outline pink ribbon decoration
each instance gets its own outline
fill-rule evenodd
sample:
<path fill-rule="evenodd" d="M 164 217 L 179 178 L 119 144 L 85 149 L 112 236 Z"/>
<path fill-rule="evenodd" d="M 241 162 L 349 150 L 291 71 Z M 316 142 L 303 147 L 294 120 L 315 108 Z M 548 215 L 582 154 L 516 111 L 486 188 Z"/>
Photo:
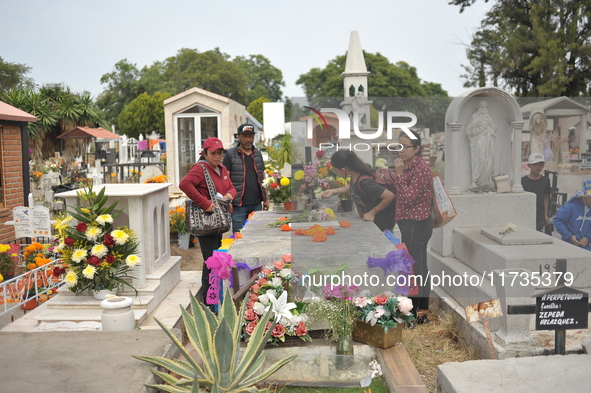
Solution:
<path fill-rule="evenodd" d="M 209 279 L 210 286 L 206 295 L 206 304 L 218 304 L 221 285 L 221 279 L 229 279 L 231 275 L 231 269 L 235 264 L 231 255 L 223 252 L 214 251 L 211 257 L 210 257 L 204 262 L 211 271 Z"/>

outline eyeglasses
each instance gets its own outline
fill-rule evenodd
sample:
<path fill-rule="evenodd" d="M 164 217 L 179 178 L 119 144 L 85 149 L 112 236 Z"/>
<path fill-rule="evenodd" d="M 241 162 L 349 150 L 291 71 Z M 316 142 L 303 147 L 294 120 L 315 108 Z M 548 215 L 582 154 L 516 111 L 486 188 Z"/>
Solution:
<path fill-rule="evenodd" d="M 413 148 L 415 148 L 418 146 L 410 145 L 400 145 L 403 147 L 399 150 L 405 150 Z"/>

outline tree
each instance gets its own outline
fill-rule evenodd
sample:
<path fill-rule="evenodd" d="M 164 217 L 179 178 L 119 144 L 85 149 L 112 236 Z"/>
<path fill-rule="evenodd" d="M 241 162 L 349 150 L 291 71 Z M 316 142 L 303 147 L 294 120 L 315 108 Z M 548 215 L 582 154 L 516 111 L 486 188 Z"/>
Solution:
<path fill-rule="evenodd" d="M 50 84 L 42 86 L 38 91 L 31 89 L 15 89 L 0 93 L 0 100 L 38 117 L 38 122 L 29 123 L 29 143 L 35 160 L 52 157 L 56 151 L 62 151 L 59 146 L 61 142 L 57 136 L 78 126 L 101 127 L 107 126 L 91 97 L 90 92 L 74 93 L 66 86 L 59 84 Z M 72 141 L 65 144 L 65 155 L 70 159 L 81 154 L 87 141 Z"/>
<path fill-rule="evenodd" d="M 26 76 L 32 68 L 23 64 L 5 62 L 0 56 L 0 91 L 6 91 L 11 89 L 28 88 L 33 88 L 35 85 L 33 79 Z"/>
<path fill-rule="evenodd" d="M 115 71 L 103 75 L 100 80 L 101 84 L 106 84 L 107 86 L 97 98 L 97 105 L 105 114 L 105 119 L 109 125 L 113 124 L 118 127 L 118 121 L 117 119 L 123 108 L 133 101 L 137 96 L 144 92 L 144 89 L 139 82 L 140 73 L 136 65 L 131 63 L 127 59 L 123 59 L 115 64 Z"/>
<path fill-rule="evenodd" d="M 505 88 L 520 96 L 540 97 L 565 95 L 572 96 L 591 95 L 591 0 L 498 0 L 486 15 L 467 50 L 469 65 L 462 66 L 468 71 L 464 76 L 466 87 L 493 85 Z M 461 5 L 460 12 L 476 0 L 455 0 L 450 4 Z"/>
<path fill-rule="evenodd" d="M 248 112 L 258 121 L 262 123 L 263 119 L 263 103 L 268 102 L 270 102 L 270 100 L 264 97 L 261 97 L 251 102 L 247 109 Z"/>
<path fill-rule="evenodd" d="M 266 98 L 271 102 L 276 102 L 281 101 L 282 97 L 281 87 L 285 85 L 281 71 L 277 68 L 271 65 L 270 60 L 261 55 L 251 55 L 247 58 L 238 56 L 232 61 L 246 74 L 248 93 L 247 98 L 249 104 L 260 97 Z"/>
<path fill-rule="evenodd" d="M 165 131 L 164 122 L 164 106 L 163 101 L 171 96 L 169 93 L 157 93 L 151 96 L 147 93 L 143 93 L 126 106 L 119 116 L 118 119 L 121 131 L 128 136 L 136 138 L 141 134 L 147 134 L 153 131 L 164 135 Z"/>

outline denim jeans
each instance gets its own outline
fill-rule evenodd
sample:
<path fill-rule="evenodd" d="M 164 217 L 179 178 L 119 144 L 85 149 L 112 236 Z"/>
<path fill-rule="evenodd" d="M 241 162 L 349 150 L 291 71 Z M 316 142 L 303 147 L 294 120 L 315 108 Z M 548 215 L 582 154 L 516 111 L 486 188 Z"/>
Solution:
<path fill-rule="evenodd" d="M 410 254 L 413 258 L 415 262 L 414 267 L 414 275 L 421 276 L 423 285 L 419 286 L 419 292 L 417 296 L 411 297 L 413 301 L 413 314 L 416 314 L 417 309 L 422 309 L 427 310 L 429 306 L 430 286 L 430 280 L 427 275 L 428 271 L 427 262 L 427 244 L 432 234 L 433 229 L 431 216 L 426 219 L 418 221 L 409 219 L 402 219 L 397 222 L 399 228 L 401 232 L 401 240 L 406 246 Z"/>
<path fill-rule="evenodd" d="M 247 218 L 250 213 L 256 211 L 262 211 L 262 203 L 257 203 L 255 204 L 246 205 L 240 206 L 233 206 L 232 221 L 232 232 L 238 232 L 244 227 L 244 222 Z"/>

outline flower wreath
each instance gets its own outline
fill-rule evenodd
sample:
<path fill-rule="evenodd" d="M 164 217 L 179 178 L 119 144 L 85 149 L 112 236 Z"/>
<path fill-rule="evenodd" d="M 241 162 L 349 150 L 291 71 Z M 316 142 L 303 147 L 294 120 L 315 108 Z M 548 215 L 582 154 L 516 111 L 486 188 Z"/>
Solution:
<path fill-rule="evenodd" d="M 311 342 L 312 340 L 308 332 L 308 325 L 309 318 L 305 312 L 305 302 L 287 303 L 287 294 L 289 285 L 297 283 L 299 274 L 291 269 L 293 258 L 291 254 L 286 254 L 278 261 L 274 262 L 272 266 L 266 267 L 257 275 L 258 279 L 248 292 L 246 309 L 243 318 L 243 326 L 247 340 L 251 334 L 261 318 L 269 307 L 273 307 L 273 311 L 278 322 L 273 330 L 270 340 L 272 345 L 278 345 L 278 341 L 285 342 L 285 335 L 299 337 L 303 340 Z"/>

